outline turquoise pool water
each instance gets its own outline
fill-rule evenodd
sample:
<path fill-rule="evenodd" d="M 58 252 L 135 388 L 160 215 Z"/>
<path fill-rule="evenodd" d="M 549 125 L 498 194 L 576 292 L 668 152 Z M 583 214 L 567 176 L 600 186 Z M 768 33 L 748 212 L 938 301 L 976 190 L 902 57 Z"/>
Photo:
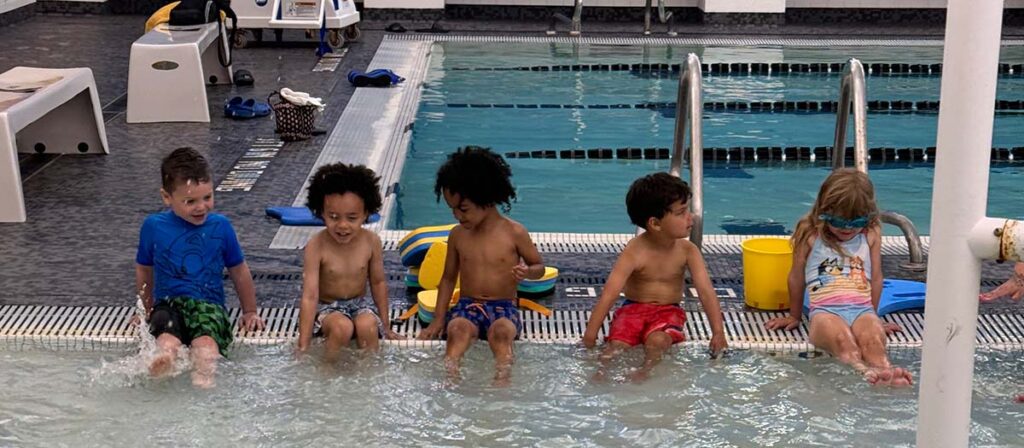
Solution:
<path fill-rule="evenodd" d="M 398 204 L 389 219 L 389 227 L 405 229 L 451 221 L 450 212 L 435 200 L 433 189 L 435 171 L 449 153 L 464 145 L 487 146 L 502 154 L 516 151 L 640 147 L 672 147 L 674 110 L 618 106 L 675 101 L 677 78 L 671 74 L 622 71 L 521 71 L 507 68 L 577 64 L 680 63 L 688 52 L 696 52 L 704 63 L 737 62 L 834 63 L 856 56 L 866 63 L 940 64 L 942 47 L 805 49 L 801 48 L 744 48 L 538 44 L 437 43 L 432 50 L 429 69 L 402 177 Z M 625 212 L 624 197 L 630 183 L 639 176 L 668 168 L 668 160 L 582 160 L 509 158 L 519 198 L 510 214 L 533 231 L 564 232 L 632 232 Z M 705 233 L 786 233 L 809 207 L 829 166 L 807 162 L 735 163 L 705 161 Z M 833 113 L 704 111 L 704 148 L 779 146 L 831 146 L 836 118 Z M 814 73 L 774 75 L 705 75 L 704 102 L 744 101 L 837 101 L 839 74 Z M 881 207 L 908 215 L 924 235 L 929 231 L 933 165 L 905 161 L 869 167 Z M 935 146 L 936 112 L 894 112 L 868 114 L 868 147 L 921 148 Z M 1023 165 L 1019 162 L 993 164 L 990 185 L 989 215 L 1024 218 Z M 938 101 L 940 77 L 917 75 L 868 76 L 868 100 Z M 1024 147 L 1024 113 L 1001 113 L 996 115 L 993 147 Z M 996 98 L 1003 100 L 1024 100 L 1024 75 L 1001 75 Z M 1003 47 L 1002 62 L 1016 64 L 1024 62 L 1024 47 Z M 529 110 L 515 105 L 538 105 Z"/>

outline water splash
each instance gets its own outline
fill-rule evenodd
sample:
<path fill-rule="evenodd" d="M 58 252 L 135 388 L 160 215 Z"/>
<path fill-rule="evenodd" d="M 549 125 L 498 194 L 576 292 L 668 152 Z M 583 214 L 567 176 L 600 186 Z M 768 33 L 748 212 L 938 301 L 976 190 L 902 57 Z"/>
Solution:
<path fill-rule="evenodd" d="M 144 383 L 150 380 L 150 366 L 154 360 L 161 352 L 154 337 L 150 332 L 146 310 L 142 297 L 146 284 L 136 297 L 135 316 L 135 325 L 138 342 L 134 353 L 112 361 L 102 360 L 100 367 L 92 371 L 91 382 L 115 386 L 130 387 Z M 189 369 L 191 365 L 187 347 L 183 346 L 177 352 L 169 376 L 174 377 Z"/>

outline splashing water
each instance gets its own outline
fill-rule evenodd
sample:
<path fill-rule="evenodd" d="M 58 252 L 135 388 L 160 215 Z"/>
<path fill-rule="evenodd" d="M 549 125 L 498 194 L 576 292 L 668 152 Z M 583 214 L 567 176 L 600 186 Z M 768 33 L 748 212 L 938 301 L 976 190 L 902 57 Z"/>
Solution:
<path fill-rule="evenodd" d="M 150 380 L 149 369 L 152 362 L 161 352 L 154 337 L 151 333 L 147 320 L 146 311 L 141 292 L 136 296 L 135 317 L 136 321 L 135 325 L 139 342 L 133 354 L 128 355 L 113 361 L 101 360 L 101 365 L 96 369 L 92 371 L 92 382 L 103 384 L 118 384 L 122 386 L 133 386 Z M 183 346 L 178 350 L 169 376 L 174 377 L 189 369 L 191 365 L 187 347 Z"/>

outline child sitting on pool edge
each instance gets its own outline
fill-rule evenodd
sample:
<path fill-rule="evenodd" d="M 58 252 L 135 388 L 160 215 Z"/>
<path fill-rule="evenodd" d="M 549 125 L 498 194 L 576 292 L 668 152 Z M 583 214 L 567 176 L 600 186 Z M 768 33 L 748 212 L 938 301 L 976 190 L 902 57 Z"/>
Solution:
<path fill-rule="evenodd" d="M 256 315 L 256 296 L 251 274 L 230 221 L 224 216 L 212 213 L 214 198 L 209 167 L 204 157 L 193 148 L 177 148 L 163 160 L 161 166 L 162 187 L 160 191 L 163 202 L 171 209 L 147 216 L 141 227 L 136 258 L 136 285 L 149 318 L 150 331 L 155 336 L 159 352 L 148 367 L 152 376 L 159 377 L 171 372 L 177 351 L 182 344 L 190 346 L 193 365 L 192 382 L 199 387 L 212 387 L 218 358 L 225 355 L 233 337 L 231 322 L 225 308 L 222 271 L 227 267 L 243 310 L 239 325 L 246 330 L 263 329 L 263 320 Z"/>
<path fill-rule="evenodd" d="M 830 353 L 840 361 L 853 367 L 871 384 L 912 385 L 912 375 L 905 369 L 892 366 L 886 352 L 887 331 L 876 312 L 881 297 L 883 280 L 881 262 L 881 231 L 873 185 L 866 174 L 852 169 L 839 169 L 830 174 L 822 184 L 812 209 L 800 220 L 790 241 L 793 247 L 793 261 L 788 281 L 791 306 L 789 316 L 772 319 L 765 325 L 768 330 L 781 329 L 792 330 L 800 324 L 805 290 L 809 295 L 809 337 L 811 344 Z"/>
<path fill-rule="evenodd" d="M 601 359 L 606 362 L 629 347 L 644 344 L 645 358 L 642 367 L 633 374 L 634 379 L 643 380 L 672 345 L 683 341 L 686 316 L 680 306 L 687 268 L 713 331 L 709 347 L 714 357 L 726 347 L 722 313 L 702 256 L 698 247 L 685 238 L 691 234 L 692 218 L 689 208 L 691 190 L 684 181 L 667 173 L 657 173 L 642 177 L 633 182 L 626 196 L 627 212 L 633 224 L 645 229 L 644 233 L 630 240 L 615 263 L 598 300 L 595 304 L 583 338 L 584 347 L 593 348 L 596 344 L 598 332 L 610 310 L 624 288 L 627 301 L 614 314 Z"/>
<path fill-rule="evenodd" d="M 378 176 L 366 166 L 337 163 L 320 167 L 312 177 L 308 191 L 307 205 L 314 215 L 322 218 L 326 227 L 311 238 L 304 250 L 303 267 L 303 291 L 300 303 L 298 353 L 306 352 L 313 335 L 322 335 L 325 339 L 325 360 L 332 362 L 339 359 L 342 347 L 347 346 L 354 335 L 360 348 L 377 350 L 381 335 L 393 340 L 399 336 L 390 329 L 386 276 L 384 271 L 382 243 L 378 235 L 362 227 L 370 215 L 379 211 L 382 204 Z M 368 281 L 372 299 L 364 297 Z"/>
<path fill-rule="evenodd" d="M 433 322 L 419 334 L 420 340 L 438 337 L 446 328 L 447 338 L 445 364 L 451 379 L 457 377 L 462 356 L 476 338 L 486 339 L 495 357 L 496 367 L 495 382 L 501 385 L 508 382 L 513 361 L 513 342 L 522 328 L 516 301 L 519 282 L 525 278 L 536 279 L 543 276 L 545 269 L 540 255 L 524 226 L 500 213 L 495 206 L 501 204 L 507 213 L 516 195 L 510 180 L 511 171 L 505 159 L 485 148 L 465 147 L 450 155 L 438 171 L 434 191 L 439 201 L 443 197 L 459 224 L 450 231 L 443 277 L 439 284 Z M 447 320 L 448 298 L 452 297 L 457 277 L 461 279 L 461 296 Z"/>

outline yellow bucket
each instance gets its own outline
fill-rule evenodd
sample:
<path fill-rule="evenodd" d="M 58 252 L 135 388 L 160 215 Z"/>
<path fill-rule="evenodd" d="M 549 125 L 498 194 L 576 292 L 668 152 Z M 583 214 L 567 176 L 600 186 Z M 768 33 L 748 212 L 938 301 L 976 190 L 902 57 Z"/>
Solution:
<path fill-rule="evenodd" d="M 752 238 L 741 242 L 742 252 L 745 303 L 751 307 L 764 310 L 782 310 L 789 309 L 788 276 L 792 266 L 792 250 L 788 238 Z"/>

